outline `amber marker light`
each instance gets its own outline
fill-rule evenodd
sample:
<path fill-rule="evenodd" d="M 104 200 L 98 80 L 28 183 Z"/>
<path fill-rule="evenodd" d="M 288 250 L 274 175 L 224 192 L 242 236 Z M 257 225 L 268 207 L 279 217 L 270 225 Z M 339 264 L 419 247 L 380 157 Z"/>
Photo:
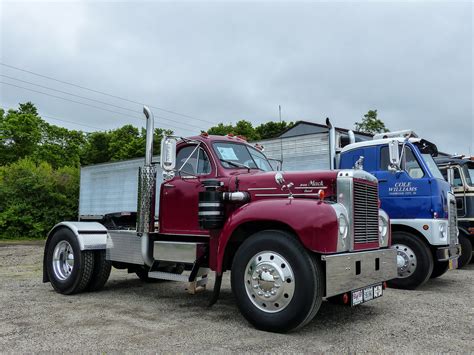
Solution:
<path fill-rule="evenodd" d="M 423 229 L 426 230 L 430 229 L 429 228 L 429 226 L 425 224 L 424 226 L 423 224 Z"/>
<path fill-rule="evenodd" d="M 344 304 L 348 304 L 349 300 L 349 298 L 348 293 L 344 293 L 342 299 Z"/>
<path fill-rule="evenodd" d="M 325 196 L 325 191 L 322 189 L 321 188 L 318 192 L 319 199 L 322 201 L 324 200 Z"/>

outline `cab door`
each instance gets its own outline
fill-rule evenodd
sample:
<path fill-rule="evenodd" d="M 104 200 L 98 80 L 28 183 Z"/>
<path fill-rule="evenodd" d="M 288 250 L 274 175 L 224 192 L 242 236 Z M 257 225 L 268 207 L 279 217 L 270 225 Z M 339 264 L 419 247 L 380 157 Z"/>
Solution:
<path fill-rule="evenodd" d="M 198 223 L 198 198 L 199 192 L 203 190 L 202 185 L 202 180 L 215 176 L 215 167 L 211 167 L 210 156 L 204 144 L 189 144 L 178 147 L 176 163 L 177 172 L 174 178 L 164 182 L 161 186 L 160 201 L 160 234 L 204 235 L 208 235 L 208 231 L 201 230 Z"/>
<path fill-rule="evenodd" d="M 418 218 L 432 218 L 431 212 L 432 204 L 431 197 L 430 178 L 421 165 L 411 147 L 405 146 L 403 154 L 402 165 L 402 171 L 398 172 L 394 172 L 388 171 L 389 159 L 389 155 L 388 146 L 381 146 L 379 152 L 379 170 L 374 175 L 379 179 L 379 195 L 382 203 L 381 207 L 389 214 L 391 219 Z"/>

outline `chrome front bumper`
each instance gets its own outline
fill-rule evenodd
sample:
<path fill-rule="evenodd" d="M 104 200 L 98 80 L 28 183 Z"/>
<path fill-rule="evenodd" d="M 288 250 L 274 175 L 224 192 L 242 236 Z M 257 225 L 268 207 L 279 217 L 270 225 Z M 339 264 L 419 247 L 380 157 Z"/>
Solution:
<path fill-rule="evenodd" d="M 461 248 L 460 244 L 457 244 L 453 246 L 439 247 L 436 249 L 436 253 L 437 261 L 446 261 L 458 258 L 460 256 L 461 252 Z"/>
<path fill-rule="evenodd" d="M 397 277 L 397 255 L 396 250 L 390 248 L 377 250 L 339 254 L 324 255 L 320 258 L 325 262 L 326 276 L 326 288 L 325 297 L 329 297 L 341 294 L 356 289 L 393 279 Z"/>

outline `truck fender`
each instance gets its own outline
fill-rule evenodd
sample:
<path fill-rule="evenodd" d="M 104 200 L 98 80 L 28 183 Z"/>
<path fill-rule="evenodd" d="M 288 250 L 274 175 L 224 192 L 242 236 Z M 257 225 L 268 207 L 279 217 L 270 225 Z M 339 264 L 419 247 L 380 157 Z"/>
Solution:
<path fill-rule="evenodd" d="M 77 222 L 65 221 L 57 224 L 52 228 L 48 234 L 45 245 L 43 261 L 43 282 L 47 282 L 49 281 L 46 270 L 46 256 L 50 241 L 56 231 L 61 228 L 66 228 L 72 231 L 77 238 L 81 251 L 86 250 L 105 250 L 107 241 L 107 229 L 101 224 L 97 222 Z"/>
<path fill-rule="evenodd" d="M 227 219 L 225 224 L 218 237 L 217 250 L 210 253 L 217 256 L 216 265 L 216 270 L 218 274 L 222 273 L 225 252 L 229 241 L 238 227 L 248 223 L 273 222 L 286 225 L 294 232 L 302 244 L 308 249 L 315 252 L 326 253 L 337 251 L 338 231 L 337 217 L 334 210 L 330 205 L 318 200 L 281 198 L 281 199 L 260 200 L 246 204 L 235 210 Z"/>

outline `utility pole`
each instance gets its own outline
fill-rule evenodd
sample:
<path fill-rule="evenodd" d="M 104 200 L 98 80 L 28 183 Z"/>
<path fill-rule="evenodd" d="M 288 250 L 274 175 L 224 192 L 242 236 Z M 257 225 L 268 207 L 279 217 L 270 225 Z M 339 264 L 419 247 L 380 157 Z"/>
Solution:
<path fill-rule="evenodd" d="M 280 152 L 281 168 L 283 167 L 283 146 L 282 139 L 283 139 L 280 135 Z M 280 126 L 282 122 L 281 111 L 281 105 L 279 105 L 279 118 Z"/>

